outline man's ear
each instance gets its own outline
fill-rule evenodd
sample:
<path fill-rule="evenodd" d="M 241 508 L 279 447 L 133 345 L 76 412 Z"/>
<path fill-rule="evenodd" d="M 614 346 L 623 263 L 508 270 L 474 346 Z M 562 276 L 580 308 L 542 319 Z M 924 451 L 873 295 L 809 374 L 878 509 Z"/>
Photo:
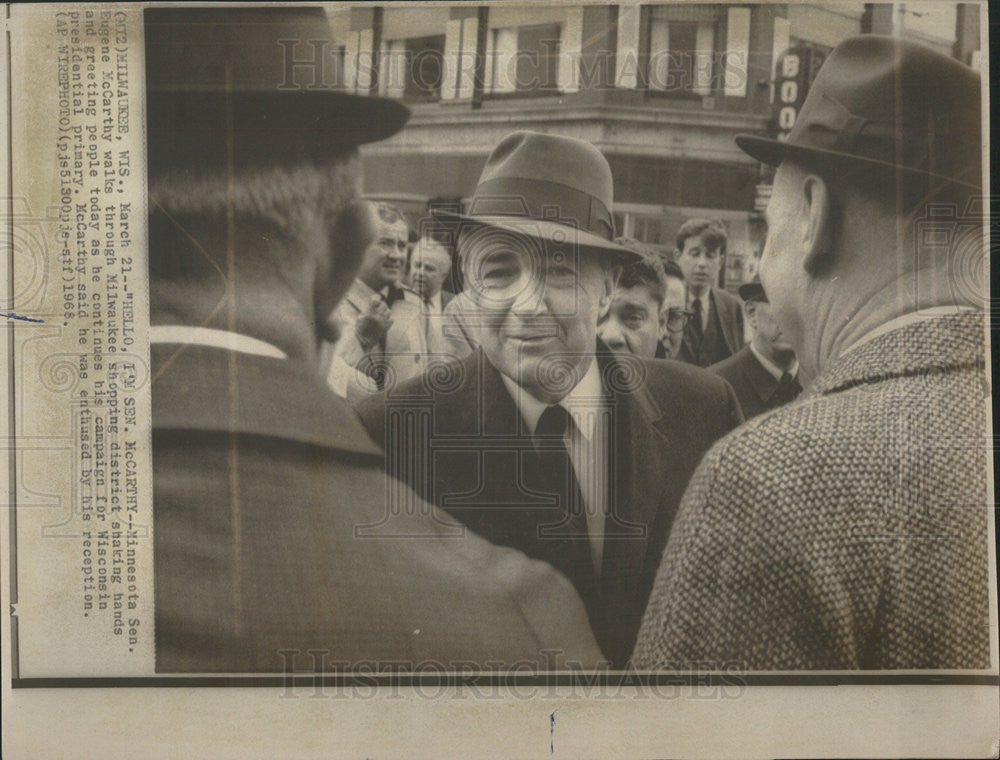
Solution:
<path fill-rule="evenodd" d="M 619 264 L 609 261 L 603 269 L 604 274 L 603 279 L 603 291 L 599 301 L 599 318 L 602 319 L 608 314 L 613 298 L 615 289 L 621 274 L 623 267 Z"/>
<path fill-rule="evenodd" d="M 803 201 L 805 205 L 805 223 L 803 231 L 803 249 L 804 253 L 803 266 L 810 275 L 815 276 L 827 265 L 834 250 L 834 229 L 833 198 L 828 183 L 818 175 L 810 173 L 804 179 L 802 185 Z"/>

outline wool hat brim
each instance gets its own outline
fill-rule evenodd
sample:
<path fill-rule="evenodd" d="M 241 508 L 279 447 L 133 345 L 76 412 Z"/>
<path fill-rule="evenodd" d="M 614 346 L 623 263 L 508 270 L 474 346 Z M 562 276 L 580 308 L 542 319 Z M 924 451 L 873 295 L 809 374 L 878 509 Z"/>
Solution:
<path fill-rule="evenodd" d="M 897 172 L 905 177 L 928 177 L 942 181 L 954 182 L 976 189 L 981 188 L 981 177 L 974 168 L 969 170 L 967 179 L 942 175 L 910 167 L 857 155 L 801 145 L 784 141 L 747 134 L 737 134 L 734 139 L 737 145 L 743 152 L 763 163 L 772 166 L 778 166 L 783 160 L 788 159 L 807 165 L 829 166 L 845 168 L 870 169 L 886 172 Z"/>

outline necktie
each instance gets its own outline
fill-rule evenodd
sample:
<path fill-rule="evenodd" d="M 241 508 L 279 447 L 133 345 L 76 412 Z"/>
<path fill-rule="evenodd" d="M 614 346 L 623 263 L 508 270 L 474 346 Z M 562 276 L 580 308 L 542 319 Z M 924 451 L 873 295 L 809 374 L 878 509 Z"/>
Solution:
<path fill-rule="evenodd" d="M 699 345 L 703 337 L 703 317 L 702 304 L 700 298 L 695 298 L 692 303 L 692 315 L 690 323 L 693 332 Z"/>
<path fill-rule="evenodd" d="M 404 291 L 399 287 L 392 285 L 388 285 L 385 290 L 385 293 L 381 295 L 387 306 L 391 309 L 395 302 L 404 299 Z"/>
<path fill-rule="evenodd" d="M 787 371 L 782 374 L 775 392 L 775 399 L 778 405 L 784 404 L 793 400 L 798 396 L 802 389 L 800 383 Z"/>
<path fill-rule="evenodd" d="M 382 361 L 368 371 L 369 376 L 375 381 L 378 390 L 384 390 L 386 386 L 388 375 L 387 363 L 383 355 Z M 404 293 L 402 289 L 393 285 L 388 285 L 381 291 L 378 294 L 382 299 L 390 310 L 396 302 L 404 299 Z M 389 336 L 388 332 L 383 336 L 379 344 L 380 351 L 384 354 L 387 350 L 387 343 Z"/>
<path fill-rule="evenodd" d="M 558 510 L 546 510 L 552 519 L 542 520 L 537 526 L 536 536 L 541 556 L 566 575 L 574 583 L 584 600 L 594 592 L 594 576 L 584 499 L 565 442 L 566 433 L 574 423 L 568 412 L 560 405 L 546 407 L 539 419 L 535 434 L 536 487 L 544 495 L 557 497 Z"/>

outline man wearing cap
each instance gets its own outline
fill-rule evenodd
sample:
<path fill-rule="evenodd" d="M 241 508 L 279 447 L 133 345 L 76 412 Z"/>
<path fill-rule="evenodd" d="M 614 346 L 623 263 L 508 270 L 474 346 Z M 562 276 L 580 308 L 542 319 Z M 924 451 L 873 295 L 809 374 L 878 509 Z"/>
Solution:
<path fill-rule="evenodd" d="M 740 135 L 740 148 L 777 169 L 766 214 L 769 231 L 759 271 L 772 311 L 797 353 L 809 389 L 795 402 L 751 421 L 713 447 L 691 481 L 657 577 L 634 657 L 637 667 L 661 668 L 708 662 L 753 670 L 836 669 L 982 669 L 990 666 L 989 532 L 987 412 L 989 393 L 985 369 L 984 285 L 965 279 L 958 226 L 964 219 L 981 240 L 981 83 L 977 73 L 957 61 L 910 40 L 864 35 L 839 44 L 822 66 L 786 142 Z"/>
<path fill-rule="evenodd" d="M 398 132 L 409 113 L 400 103 L 321 89 L 288 88 L 278 40 L 306 40 L 317 47 L 330 33 L 322 8 L 266 8 L 145 10 L 149 165 L 156 672 L 238 673 L 375 669 L 389 660 L 396 669 L 434 661 L 436 668 L 493 669 L 536 663 L 543 670 L 575 661 L 594 668 L 601 658 L 583 606 L 571 584 L 547 565 L 473 536 L 458 536 L 455 523 L 411 494 L 412 512 L 397 517 L 393 541 L 377 531 L 390 485 L 383 472 L 383 456 L 345 402 L 328 389 L 319 373 L 320 329 L 354 278 L 375 231 L 370 206 L 359 200 L 360 168 L 356 145 Z"/>
<path fill-rule="evenodd" d="M 390 473 L 494 543 L 516 547 L 555 566 L 572 580 L 586 602 L 597 640 L 614 665 L 626 663 L 678 500 L 691 472 L 708 445 L 742 420 L 732 390 L 723 380 L 695 368 L 611 352 L 597 337 L 597 323 L 609 309 L 619 268 L 638 255 L 613 242 L 611 172 L 606 160 L 591 144 L 576 139 L 518 131 L 501 140 L 488 159 L 467 215 L 452 215 L 478 349 L 461 362 L 417 378 L 360 404 L 360 416 L 374 438 L 384 444 Z"/>
<path fill-rule="evenodd" d="M 706 219 L 689 219 L 679 228 L 676 239 L 678 264 L 682 270 L 687 288 L 687 309 L 692 315 L 684 328 L 683 339 L 677 358 L 701 367 L 707 367 L 729 357 L 744 345 L 742 312 L 739 300 L 718 286 L 718 277 L 725 257 L 728 237 L 724 226 L 718 221 Z"/>
<path fill-rule="evenodd" d="M 738 293 L 743 300 L 747 320 L 754 332 L 751 342 L 731 357 L 709 367 L 710 371 L 724 378 L 734 389 L 746 420 L 794 400 L 802 390 L 798 380 L 798 364 L 793 347 L 786 338 L 782 328 L 773 315 L 765 293 L 758 280 L 740 285 Z"/>

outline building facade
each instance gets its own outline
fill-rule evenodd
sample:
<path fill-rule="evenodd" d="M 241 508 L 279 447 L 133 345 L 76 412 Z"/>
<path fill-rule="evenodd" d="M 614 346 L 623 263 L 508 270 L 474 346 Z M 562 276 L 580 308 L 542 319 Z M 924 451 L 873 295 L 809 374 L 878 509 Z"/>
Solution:
<path fill-rule="evenodd" d="M 335 54 L 338 81 L 351 90 L 402 98 L 414 113 L 402 133 L 363 150 L 366 194 L 395 201 L 417 224 L 432 200 L 456 204 L 471 195 L 488 153 L 507 133 L 524 128 L 587 139 L 605 153 L 614 174 L 616 231 L 663 250 L 672 250 L 677 229 L 690 216 L 707 216 L 724 221 L 731 236 L 723 280 L 732 289 L 751 276 L 765 237 L 760 212 L 768 194 L 768 176 L 760 165 L 735 148 L 735 133 L 776 131 L 775 70 L 781 54 L 789 48 L 807 46 L 818 62 L 841 40 L 860 33 L 906 34 L 977 65 L 981 6 L 969 3 L 935 4 L 846 2 L 821 4 L 667 4 L 614 5 L 510 4 L 335 7 L 329 12 L 336 38 L 346 42 Z"/>

